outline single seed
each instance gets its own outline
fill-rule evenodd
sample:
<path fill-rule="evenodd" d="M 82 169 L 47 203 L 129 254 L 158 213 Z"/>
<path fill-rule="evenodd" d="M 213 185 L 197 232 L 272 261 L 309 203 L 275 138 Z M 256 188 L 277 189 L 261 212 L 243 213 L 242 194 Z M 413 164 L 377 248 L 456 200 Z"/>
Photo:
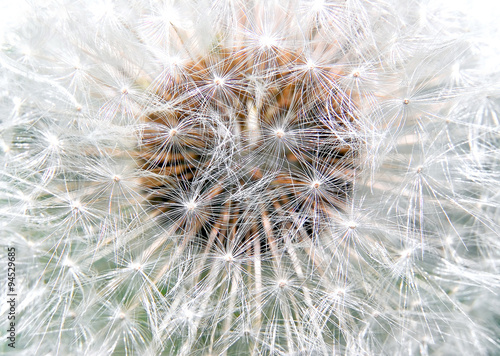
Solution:
<path fill-rule="evenodd" d="M 190 201 L 185 204 L 186 209 L 189 211 L 193 211 L 195 210 L 197 205 L 194 201 Z"/>
<path fill-rule="evenodd" d="M 281 280 L 278 282 L 278 286 L 281 288 L 283 288 L 287 286 L 288 282 L 285 280 Z"/>
<path fill-rule="evenodd" d="M 214 83 L 218 86 L 223 86 L 225 83 L 224 79 L 217 77 L 214 79 Z"/>
<path fill-rule="evenodd" d="M 82 207 L 80 202 L 79 201 L 75 201 L 71 203 L 71 206 L 73 211 L 77 211 L 77 212 L 81 210 L 81 206 Z"/>

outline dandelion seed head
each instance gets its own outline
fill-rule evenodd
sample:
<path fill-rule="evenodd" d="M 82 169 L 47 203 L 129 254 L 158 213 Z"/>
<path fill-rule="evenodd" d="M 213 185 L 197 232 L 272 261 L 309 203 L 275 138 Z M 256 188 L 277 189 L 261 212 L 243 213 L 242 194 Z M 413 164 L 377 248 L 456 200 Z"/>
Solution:
<path fill-rule="evenodd" d="M 270 49 L 274 47 L 277 47 L 278 45 L 277 39 L 273 37 L 270 35 L 263 35 L 259 37 L 259 42 L 260 46 L 264 49 Z"/>
<path fill-rule="evenodd" d="M 275 134 L 278 139 L 282 139 L 285 135 L 285 132 L 281 129 L 279 129 L 275 131 Z"/>
<path fill-rule="evenodd" d="M 215 77 L 214 79 L 214 83 L 216 86 L 220 86 L 221 87 L 225 85 L 225 83 L 224 79 L 219 77 Z"/>
<path fill-rule="evenodd" d="M 404 260 L 411 258 L 414 253 L 414 250 L 412 249 L 408 249 L 401 251 L 401 259 Z"/>
<path fill-rule="evenodd" d="M 344 298 L 346 294 L 346 290 L 343 288 L 336 288 L 332 293 L 331 295 L 333 299 L 340 299 Z"/>
<path fill-rule="evenodd" d="M 248 243 L 254 229 L 269 219 L 305 230 L 304 222 L 295 220 L 295 212 L 302 210 L 307 215 L 309 211 L 323 210 L 322 215 L 314 214 L 311 220 L 326 216 L 342 206 L 350 183 L 348 178 L 321 181 L 313 178 L 338 169 L 340 177 L 344 167 L 356 165 L 355 159 L 357 155 L 356 138 L 346 141 L 338 137 L 357 133 L 356 104 L 345 95 L 340 87 L 330 90 L 324 87 L 319 78 L 296 77 L 293 67 L 315 67 L 312 61 L 305 58 L 297 51 L 270 53 L 271 63 L 262 65 L 269 67 L 261 69 L 251 56 L 254 50 L 243 42 L 228 49 L 222 46 L 184 65 L 185 77 L 173 82 L 157 82 L 159 100 L 163 103 L 176 102 L 167 112 L 157 111 L 145 117 L 146 122 L 154 123 L 154 130 L 146 131 L 144 139 L 144 169 L 161 175 L 173 182 L 177 181 L 190 194 L 205 190 L 206 208 L 210 213 L 210 225 L 197 224 L 197 235 L 204 244 L 210 239 L 208 231 L 214 228 L 231 229 L 233 234 L 245 233 L 240 244 Z M 152 204 L 157 204 L 161 212 L 158 217 L 170 216 L 168 198 L 179 185 L 167 183 L 159 187 L 152 187 Z M 254 191 L 265 191 L 276 201 L 272 204 L 264 201 L 250 202 Z M 333 83 L 338 81 L 338 70 L 325 70 L 321 73 Z M 176 142 L 165 142 L 159 133 L 166 129 L 171 137 L 176 136 Z M 260 249 L 269 249 L 271 235 L 263 235 Z M 319 193 L 316 197 L 308 197 L 303 188 L 307 184 Z M 183 204 L 189 213 L 198 208 L 192 200 Z M 221 156 L 225 164 L 219 167 L 210 162 Z M 227 237 L 219 231 L 216 242 L 224 241 Z M 272 74 L 269 80 L 263 79 L 261 70 Z M 351 123 L 347 127 L 341 127 L 345 115 Z M 232 203 L 233 191 L 237 191 L 238 200 Z M 227 216 L 235 223 L 229 228 Z M 328 200 L 329 193 L 336 196 L 334 200 Z M 247 253 L 252 254 L 255 247 L 251 246 Z M 324 225 L 326 219 L 314 221 Z M 314 91 L 316 95 L 309 95 L 308 90 Z M 338 189 L 341 184 L 347 189 Z"/>
<path fill-rule="evenodd" d="M 62 263 L 63 266 L 68 268 L 71 269 L 75 268 L 76 266 L 74 261 L 68 257 L 65 257 Z"/>
<path fill-rule="evenodd" d="M 282 289 L 288 286 L 289 282 L 290 281 L 283 279 L 279 279 L 281 280 L 278 280 L 277 284 L 280 289 Z"/>
<path fill-rule="evenodd" d="M 121 311 L 117 314 L 117 319 L 120 321 L 125 321 L 127 318 L 127 314 L 125 312 Z"/>
<path fill-rule="evenodd" d="M 75 211 L 76 212 L 81 212 L 83 211 L 83 207 L 82 203 L 78 200 L 73 200 L 69 202 L 69 203 L 71 210 Z"/>
<path fill-rule="evenodd" d="M 308 61 L 307 59 L 306 66 L 308 70 L 314 70 L 316 68 L 316 64 L 314 63 L 315 62 L 309 59 Z"/>
<path fill-rule="evenodd" d="M 128 265 L 128 267 L 129 269 L 139 272 L 143 267 L 141 263 L 134 261 L 132 262 Z"/>
<path fill-rule="evenodd" d="M 347 227 L 352 230 L 355 230 L 358 226 L 358 224 L 354 221 L 350 221 L 346 223 Z"/>
<path fill-rule="evenodd" d="M 169 130 L 169 136 L 172 137 L 176 136 L 178 133 L 179 132 L 177 128 L 173 128 Z"/>
<path fill-rule="evenodd" d="M 45 136 L 45 138 L 48 144 L 50 149 L 57 150 L 60 148 L 61 148 L 61 142 L 57 136 L 51 133 L 46 133 Z"/>
<path fill-rule="evenodd" d="M 3 120 L 0 124 L 0 240 L 5 248 L 16 247 L 16 288 L 22 297 L 15 319 L 20 332 L 15 350 L 38 355 L 320 355 L 497 354 L 500 349 L 498 319 L 499 204 L 498 73 L 485 38 L 496 38 L 494 33 L 460 12 L 453 1 L 453 12 L 437 2 L 292 0 L 278 1 L 85 1 L 50 0 L 45 4 L 21 3 L 22 11 L 0 11 L 0 108 Z"/>
<path fill-rule="evenodd" d="M 191 200 L 189 201 L 184 204 L 187 210 L 191 212 L 195 210 L 196 209 L 198 205 L 194 200 Z"/>
<path fill-rule="evenodd" d="M 311 183 L 311 187 L 312 189 L 316 189 L 320 188 L 321 184 L 321 182 L 316 180 Z"/>

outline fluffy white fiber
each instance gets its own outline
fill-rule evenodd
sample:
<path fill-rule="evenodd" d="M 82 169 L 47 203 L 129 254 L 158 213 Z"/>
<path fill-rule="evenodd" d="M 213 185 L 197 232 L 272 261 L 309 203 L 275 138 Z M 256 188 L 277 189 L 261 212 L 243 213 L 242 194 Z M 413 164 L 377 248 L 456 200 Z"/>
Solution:
<path fill-rule="evenodd" d="M 0 187 L 1 353 L 8 355 L 496 355 L 500 354 L 500 160 L 498 47 L 491 45 L 496 29 L 478 16 L 469 16 L 451 4 L 432 1 L 328 0 L 71 1 L 25 1 L 4 7 L 0 38 Z M 8 247 L 16 248 L 16 349 L 8 347 L 6 285 Z"/>

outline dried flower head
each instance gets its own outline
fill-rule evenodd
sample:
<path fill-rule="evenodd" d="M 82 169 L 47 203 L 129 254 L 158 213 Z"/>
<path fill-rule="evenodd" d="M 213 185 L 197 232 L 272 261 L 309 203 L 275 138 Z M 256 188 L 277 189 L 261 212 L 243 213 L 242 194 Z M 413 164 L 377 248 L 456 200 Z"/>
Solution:
<path fill-rule="evenodd" d="M 221 247 L 236 249 L 240 253 L 250 252 L 256 248 L 272 247 L 287 234 L 300 239 L 314 237 L 322 226 L 343 207 L 353 179 L 356 153 L 359 149 L 360 134 L 351 93 L 339 86 L 341 75 L 338 68 L 329 65 L 319 66 L 296 51 L 280 47 L 270 40 L 261 39 L 253 46 L 233 42 L 234 48 L 229 50 L 219 45 L 210 50 L 206 57 L 179 64 L 154 84 L 159 101 L 152 112 L 148 112 L 140 153 L 145 169 L 154 173 L 157 179 L 147 179 L 148 197 L 160 218 L 176 225 L 194 239 L 208 241 L 208 248 L 215 243 Z M 311 40 L 311 51 L 332 52 L 331 46 L 319 46 Z M 248 24 L 242 23 L 242 33 Z"/>
<path fill-rule="evenodd" d="M 437 355 L 459 354 L 492 355 L 499 352 L 499 313 L 500 209 L 498 187 L 500 161 L 498 72 L 489 64 L 498 53 L 484 41 L 484 27 L 439 2 L 294 0 L 248 1 L 49 0 L 45 3 L 25 3 L 4 13 L 18 15 L 0 25 L 0 108 L 1 112 L 0 221 L 2 246 L 16 248 L 15 349 L 3 342 L 1 352 L 19 355 Z M 11 336 L 2 320 L 2 340 Z M 2 316 L 11 309 L 2 302 Z"/>

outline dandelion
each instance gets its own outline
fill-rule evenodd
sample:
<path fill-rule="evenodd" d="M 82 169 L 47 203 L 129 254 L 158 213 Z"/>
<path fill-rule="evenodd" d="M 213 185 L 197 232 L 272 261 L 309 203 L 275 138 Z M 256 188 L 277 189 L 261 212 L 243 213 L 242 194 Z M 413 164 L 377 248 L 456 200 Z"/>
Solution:
<path fill-rule="evenodd" d="M 492 355 L 499 352 L 499 195 L 498 75 L 485 58 L 496 58 L 478 23 L 439 3 L 371 1 L 113 1 L 50 1 L 44 4 L 23 3 L 14 22 L 6 20 L 1 37 L 1 135 L 0 203 L 2 246 L 16 248 L 16 348 L 2 344 L 4 353 L 35 355 L 433 355 L 456 354 Z M 2 338 L 9 336 L 2 324 Z"/>

